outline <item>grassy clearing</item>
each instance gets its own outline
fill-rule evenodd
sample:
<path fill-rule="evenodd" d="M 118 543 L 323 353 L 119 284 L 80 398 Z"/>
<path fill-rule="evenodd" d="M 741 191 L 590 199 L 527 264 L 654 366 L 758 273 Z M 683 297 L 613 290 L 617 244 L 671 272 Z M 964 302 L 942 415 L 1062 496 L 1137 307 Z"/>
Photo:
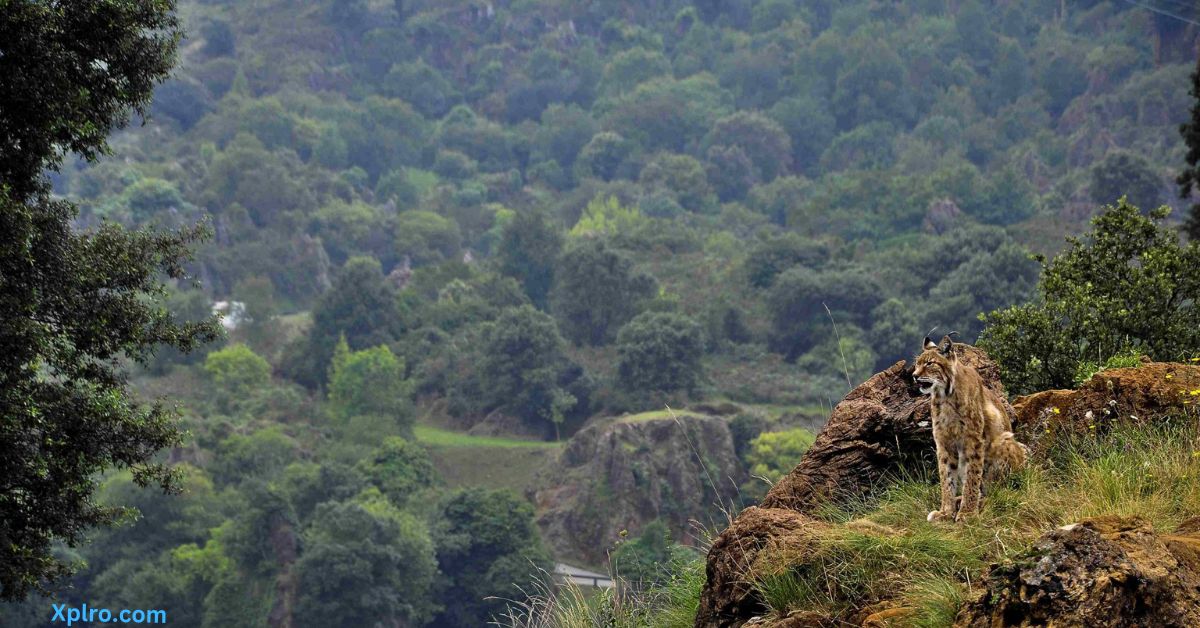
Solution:
<path fill-rule="evenodd" d="M 417 441 L 427 446 L 433 463 L 445 485 L 450 488 L 478 486 L 495 489 L 510 489 L 520 493 L 532 483 L 539 469 L 549 461 L 561 447 L 561 443 L 525 440 L 510 438 L 477 436 L 426 425 L 416 425 L 413 430 Z"/>
<path fill-rule="evenodd" d="M 875 601 L 890 600 L 915 609 L 904 625 L 947 627 L 988 564 L 1013 558 L 1027 551 L 1036 539 L 1054 526 L 1102 515 L 1139 516 L 1151 522 L 1158 531 L 1169 531 L 1189 517 L 1200 515 L 1200 430 L 1195 416 L 1152 427 L 1123 427 L 1103 436 L 1062 441 L 1050 459 L 1036 461 L 1006 484 L 991 489 L 981 515 L 962 525 L 926 523 L 925 514 L 936 507 L 938 496 L 932 473 L 903 478 L 874 501 L 823 514 L 836 524 L 805 556 L 762 561 L 755 566 L 758 591 L 773 610 L 781 615 L 796 609 L 818 610 L 840 619 Z"/>
<path fill-rule="evenodd" d="M 532 484 L 538 472 L 555 454 L 557 450 L 553 448 L 503 447 L 430 447 L 430 457 L 441 478 L 443 484 L 449 488 L 480 487 L 492 489 L 511 489 L 519 494 Z"/>
<path fill-rule="evenodd" d="M 561 443 L 510 438 L 477 436 L 445 429 L 424 425 L 415 425 L 414 434 L 419 442 L 432 447 L 462 448 L 461 447 L 554 449 L 560 447 Z"/>
<path fill-rule="evenodd" d="M 684 410 L 673 410 L 663 409 L 624 416 L 618 419 L 619 422 L 626 423 L 632 423 L 648 421 L 660 419 L 696 417 L 705 416 L 697 413 Z"/>

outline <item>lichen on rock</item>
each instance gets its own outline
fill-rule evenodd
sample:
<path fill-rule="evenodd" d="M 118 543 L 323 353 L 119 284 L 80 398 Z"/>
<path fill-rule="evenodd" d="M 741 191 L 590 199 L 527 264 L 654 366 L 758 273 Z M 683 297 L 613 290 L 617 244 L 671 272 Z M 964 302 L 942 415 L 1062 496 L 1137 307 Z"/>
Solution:
<path fill-rule="evenodd" d="M 1200 627 L 1200 537 L 1199 526 L 1182 526 L 1173 534 L 1156 534 L 1148 523 L 1137 518 L 1101 517 L 1063 526 L 1044 534 L 1024 559 L 992 567 L 978 597 L 961 610 L 955 625 L 966 628 L 989 628 L 997 626 L 1124 627 Z"/>

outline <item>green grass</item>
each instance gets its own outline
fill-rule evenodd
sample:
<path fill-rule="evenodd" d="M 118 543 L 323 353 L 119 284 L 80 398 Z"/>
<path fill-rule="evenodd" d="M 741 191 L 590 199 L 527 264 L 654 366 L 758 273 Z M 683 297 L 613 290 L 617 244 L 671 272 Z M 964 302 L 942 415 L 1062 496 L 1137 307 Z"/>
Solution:
<path fill-rule="evenodd" d="M 672 410 L 664 409 L 662 410 L 650 411 L 621 417 L 618 421 L 624 423 L 634 423 L 676 417 L 680 418 L 691 417 L 700 417 L 704 415 L 684 410 Z"/>
<path fill-rule="evenodd" d="M 291 340 L 298 336 L 307 332 L 312 325 L 312 320 L 310 312 L 305 311 L 295 313 L 282 315 L 276 317 L 284 331 L 286 340 Z"/>
<path fill-rule="evenodd" d="M 903 621 L 904 626 L 949 626 L 962 603 L 972 592 L 970 583 L 978 584 L 987 564 L 1017 557 L 1029 550 L 1035 540 L 1055 526 L 1102 515 L 1138 516 L 1150 522 L 1158 531 L 1170 531 L 1187 518 L 1200 515 L 1200 429 L 1195 416 L 1152 427 L 1120 427 L 1107 435 L 1061 441 L 1049 459 L 1037 460 L 1006 484 L 991 488 L 982 514 L 961 525 L 926 523 L 925 514 L 937 506 L 937 489 L 929 473 L 903 478 L 874 500 L 822 513 L 834 525 L 802 555 L 762 557 L 752 569 L 759 593 L 778 616 L 797 609 L 818 610 L 840 621 L 870 604 L 885 600 L 914 609 Z"/>
<path fill-rule="evenodd" d="M 471 487 L 476 486 L 495 489 L 510 489 L 520 493 L 532 483 L 538 471 L 555 456 L 563 443 L 524 440 L 511 438 L 477 436 L 426 425 L 416 425 L 413 430 L 417 441 L 428 447 L 431 459 L 444 485 L 450 488 Z"/>
<path fill-rule="evenodd" d="M 503 447 L 430 447 L 430 456 L 442 482 L 447 488 L 482 487 L 493 489 L 510 489 L 520 494 L 532 484 L 538 472 L 553 458 L 557 451 L 553 448 Z"/>
<path fill-rule="evenodd" d="M 415 425 L 414 434 L 418 441 L 431 447 L 460 448 L 465 447 L 554 449 L 560 447 L 562 443 L 498 437 L 477 436 L 446 429 L 423 425 Z"/>

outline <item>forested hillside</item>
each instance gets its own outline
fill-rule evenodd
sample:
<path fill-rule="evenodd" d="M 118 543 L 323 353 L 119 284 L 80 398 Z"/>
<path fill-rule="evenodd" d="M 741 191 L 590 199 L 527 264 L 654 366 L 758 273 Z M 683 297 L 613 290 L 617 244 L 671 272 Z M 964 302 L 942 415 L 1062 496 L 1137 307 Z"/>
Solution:
<path fill-rule="evenodd" d="M 112 155 L 95 163 L 76 161 L 51 174 L 55 193 L 80 203 L 79 229 L 104 223 L 175 228 L 206 221 L 212 233 L 190 266 L 200 281 L 170 286 L 170 311 L 199 321 L 224 301 L 228 337 L 187 354 L 164 348 L 133 380 L 140 392 L 179 402 L 191 437 L 167 459 L 182 470 L 186 494 L 168 497 L 134 488 L 126 471 L 105 477 L 105 502 L 138 507 L 142 515 L 61 556 L 81 566 L 65 599 L 171 610 L 171 623 L 184 626 L 481 625 L 532 571 L 552 566 L 522 491 L 534 470 L 591 419 L 728 401 L 750 410 L 730 422 L 738 456 L 755 475 L 777 476 L 793 465 L 812 435 L 787 428 L 820 419 L 854 384 L 913 352 L 931 326 L 972 343 L 984 327 L 979 314 L 1034 298 L 1040 269 L 1030 253 L 1052 253 L 1104 204 L 1187 207 L 1173 184 L 1186 152 L 1177 127 L 1188 118 L 1196 28 L 1121 2 L 790 0 L 599 2 L 579 0 L 182 0 L 178 10 L 187 31 L 173 78 L 158 88 L 146 123 L 114 134 Z M 49 602 L 0 606 L 3 625 L 39 625 Z"/>
<path fill-rule="evenodd" d="M 309 344 L 294 346 L 282 372 L 309 388 L 322 386 L 338 333 L 356 350 L 384 343 L 402 355 L 420 393 L 447 397 L 459 415 L 485 412 L 501 398 L 463 371 L 462 346 L 505 308 L 526 303 L 552 315 L 574 361 L 588 365 L 589 386 L 556 384 L 576 398 L 566 415 L 583 416 L 616 399 L 591 399 L 616 373 L 611 345 L 623 325 L 644 310 L 679 314 L 701 325 L 709 364 L 761 362 L 751 382 L 707 375 L 694 383 L 724 397 L 820 402 L 843 371 L 831 327 L 837 322 L 852 380 L 907 353 L 912 335 L 936 325 L 975 337 L 977 314 L 1026 297 L 1035 271 L 1021 247 L 1045 250 L 1122 192 L 1140 207 L 1175 201 L 1171 179 L 1183 158 L 1176 127 L 1186 116 L 1191 30 L 1118 3 L 903 3 L 506 3 L 504 2 L 186 3 L 182 8 L 190 34 L 176 78 L 158 89 L 150 125 L 122 136 L 117 158 L 56 177 L 57 190 L 84 202 L 87 219 L 183 224 L 209 216 L 217 233 L 199 261 L 206 299 L 242 299 L 262 315 L 313 310 L 315 325 Z M 401 292 L 399 309 L 359 320 L 329 290 L 356 256 L 378 260 L 354 278 Z M 529 415 L 549 419 L 548 395 Z M 687 328 L 688 322 L 674 315 L 658 324 Z M 599 263 L 618 269 L 602 281 Z M 781 367 L 768 352 L 800 365 Z"/>

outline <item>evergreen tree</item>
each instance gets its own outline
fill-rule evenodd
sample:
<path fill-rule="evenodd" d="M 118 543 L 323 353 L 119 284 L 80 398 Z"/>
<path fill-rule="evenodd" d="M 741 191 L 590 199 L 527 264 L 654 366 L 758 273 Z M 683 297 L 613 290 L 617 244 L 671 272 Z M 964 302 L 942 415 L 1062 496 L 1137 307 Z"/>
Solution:
<path fill-rule="evenodd" d="M 617 339 L 619 379 L 623 387 L 633 390 L 663 392 L 668 393 L 680 390 L 693 391 L 702 374 L 701 358 L 704 351 L 703 333 L 698 323 L 684 315 L 667 312 L 644 312 L 620 329 Z"/>
<path fill-rule="evenodd" d="M 1200 242 L 1180 246 L 1177 233 L 1162 224 L 1170 208 L 1162 207 L 1145 214 L 1123 199 L 1116 206 L 1106 207 L 1093 221 L 1093 230 L 1083 238 L 1068 238 L 1066 250 L 1048 262 L 1042 260 L 1038 301 L 988 313 L 979 343 L 1000 366 L 1005 383 L 1018 395 L 1043 389 L 1072 387 L 1082 362 L 1104 363 L 1110 357 L 1135 352 L 1163 361 L 1180 360 L 1200 351 Z"/>
<path fill-rule="evenodd" d="M 548 422 L 554 425 L 556 433 L 568 414 L 580 401 L 566 389 L 575 371 L 564 353 L 564 344 L 553 318 L 529 306 L 506 309 L 497 320 L 484 326 L 478 363 L 481 387 L 489 405 L 524 419 L 531 423 Z"/>
<path fill-rule="evenodd" d="M 550 558 L 543 546 L 534 523 L 532 504 L 514 494 L 506 491 L 471 488 L 454 493 L 443 502 L 432 530 L 439 568 L 449 581 L 439 596 L 446 610 L 434 620 L 434 625 L 465 628 L 484 625 L 505 606 L 504 599 L 520 599 L 522 592 L 535 589 L 531 585 L 551 567 Z"/>

